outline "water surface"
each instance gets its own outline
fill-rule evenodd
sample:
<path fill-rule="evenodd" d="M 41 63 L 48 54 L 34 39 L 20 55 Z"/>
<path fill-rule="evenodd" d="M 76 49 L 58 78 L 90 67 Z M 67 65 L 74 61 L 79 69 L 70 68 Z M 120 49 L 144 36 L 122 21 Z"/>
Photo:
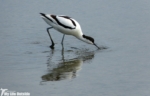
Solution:
<path fill-rule="evenodd" d="M 94 96 L 145 96 L 150 96 L 150 78 L 149 74 L 150 62 L 150 41 L 150 26 L 150 2 L 147 0 L 142 1 L 140 0 L 128 0 L 124 1 L 112 0 L 114 1 L 108 0 L 103 1 L 99 0 L 89 1 L 91 0 L 83 1 L 52 1 L 48 0 L 42 1 L 32 1 L 26 0 L 22 1 L 16 0 L 11 1 L 5 0 L 0 0 L 0 13 L 1 11 L 0 25 L 0 88 L 4 88 L 11 91 L 24 92 L 30 92 L 32 96 Z M 96 44 L 100 46 L 105 46 L 109 48 L 105 50 L 98 50 L 95 46 L 84 43 L 71 36 L 65 36 L 64 45 L 64 49 L 62 49 L 61 40 L 63 35 L 52 29 L 51 33 L 56 44 L 54 50 L 49 49 L 50 41 L 45 28 L 50 27 L 44 22 L 40 16 L 40 12 L 47 13 L 68 15 L 76 19 L 81 25 L 83 31 L 86 35 L 94 37 Z"/>

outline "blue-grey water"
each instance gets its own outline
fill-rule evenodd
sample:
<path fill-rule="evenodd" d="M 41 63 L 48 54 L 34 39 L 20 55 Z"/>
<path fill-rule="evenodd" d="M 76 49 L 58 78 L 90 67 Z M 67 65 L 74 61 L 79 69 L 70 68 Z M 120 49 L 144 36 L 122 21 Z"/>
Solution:
<path fill-rule="evenodd" d="M 150 94 L 150 23 L 150 0 L 85 0 L 80 1 L 80 0 L 69 1 L 63 0 L 58 1 L 50 0 L 1 0 L 0 3 L 0 88 L 7 89 L 10 91 L 23 92 L 29 92 L 31 96 L 149 96 Z M 71 36 L 65 36 L 64 45 L 64 49 L 62 49 L 61 42 L 62 34 L 52 29 L 51 33 L 55 43 L 56 43 L 54 51 L 49 48 L 50 42 L 46 29 L 49 26 L 44 22 L 40 16 L 39 12 L 63 15 L 68 15 L 76 19 L 80 24 L 84 34 L 91 36 L 95 39 L 96 44 L 99 46 L 105 46 L 109 49 L 102 50 L 98 50 L 95 46 L 84 43 Z"/>

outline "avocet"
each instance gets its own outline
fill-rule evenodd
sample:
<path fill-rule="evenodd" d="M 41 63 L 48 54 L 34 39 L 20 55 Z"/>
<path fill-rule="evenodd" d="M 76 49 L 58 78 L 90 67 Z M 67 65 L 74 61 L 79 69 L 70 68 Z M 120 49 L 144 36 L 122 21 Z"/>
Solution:
<path fill-rule="evenodd" d="M 52 45 L 50 46 L 53 50 L 54 46 L 54 43 L 49 31 L 49 29 L 53 28 L 58 31 L 62 33 L 63 35 L 63 37 L 61 43 L 63 46 L 63 43 L 65 35 L 71 35 L 76 37 L 76 38 L 89 44 L 95 45 L 99 50 L 101 48 L 99 47 L 94 43 L 94 39 L 92 37 L 84 35 L 82 31 L 79 23 L 74 19 L 68 16 L 62 15 L 56 15 L 48 14 L 40 13 L 42 18 L 43 18 L 46 23 L 52 27 L 48 27 L 47 30 L 49 36 L 52 43 Z"/>

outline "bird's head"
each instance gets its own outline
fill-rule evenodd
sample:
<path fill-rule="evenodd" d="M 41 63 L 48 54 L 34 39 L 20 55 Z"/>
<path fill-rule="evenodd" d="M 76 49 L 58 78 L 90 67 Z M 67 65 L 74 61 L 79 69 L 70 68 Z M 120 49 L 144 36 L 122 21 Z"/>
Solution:
<path fill-rule="evenodd" d="M 81 36 L 85 39 L 83 41 L 87 43 L 95 45 L 99 50 L 100 48 L 94 43 L 94 39 L 92 37 L 84 35 Z"/>
<path fill-rule="evenodd" d="M 91 37 L 90 36 L 82 35 L 83 38 L 86 43 L 90 44 L 94 44 L 94 39 Z"/>

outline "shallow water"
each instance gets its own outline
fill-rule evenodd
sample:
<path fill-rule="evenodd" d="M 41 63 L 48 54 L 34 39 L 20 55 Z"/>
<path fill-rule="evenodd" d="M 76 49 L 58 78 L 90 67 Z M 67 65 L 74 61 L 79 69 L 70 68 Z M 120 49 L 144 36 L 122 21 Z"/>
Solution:
<path fill-rule="evenodd" d="M 90 0 L 84 1 L 51 1 L 47 0 L 43 1 L 32 1 L 26 0 L 22 1 L 16 0 L 11 1 L 3 0 L 0 3 L 0 10 L 1 14 L 0 23 L 0 82 L 0 88 L 7 89 L 10 91 L 23 92 L 29 92 L 33 96 L 94 96 L 92 95 L 99 96 L 150 96 L 150 75 L 149 77 L 150 69 L 150 50 L 150 31 L 150 1 L 146 0 L 143 1 L 139 0 L 125 0 L 127 1 L 109 0 L 101 1 L 97 0 L 91 1 Z M 96 44 L 101 47 L 107 47 L 107 49 L 99 50 L 94 46 L 81 42 L 74 37 L 70 36 L 65 36 L 64 45 L 64 50 L 60 43 L 63 35 L 52 29 L 51 32 L 55 43 L 55 49 L 53 50 L 49 48 L 50 42 L 46 29 L 49 26 L 44 22 L 40 16 L 39 12 L 58 14 L 63 14 L 68 15 L 76 19 L 81 25 L 83 31 L 86 35 L 94 37 Z"/>

